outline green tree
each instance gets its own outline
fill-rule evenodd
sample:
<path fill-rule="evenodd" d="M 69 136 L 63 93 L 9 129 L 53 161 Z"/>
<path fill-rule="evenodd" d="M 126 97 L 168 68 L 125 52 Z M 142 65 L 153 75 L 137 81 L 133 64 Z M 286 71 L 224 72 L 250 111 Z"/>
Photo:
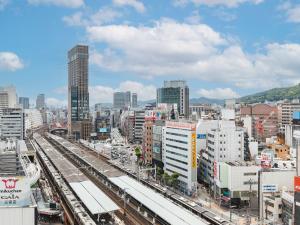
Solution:
<path fill-rule="evenodd" d="M 170 179 L 170 177 L 168 173 L 164 173 L 162 177 L 163 181 L 165 185 L 169 185 Z"/>
<path fill-rule="evenodd" d="M 173 173 L 170 177 L 170 184 L 174 189 L 177 188 L 178 182 L 179 182 L 178 177 L 179 179 L 179 174 L 175 172 L 176 173 Z"/>
<path fill-rule="evenodd" d="M 141 150 L 139 146 L 138 145 L 135 149 L 135 154 L 138 160 L 139 161 L 141 157 L 142 153 Z"/>

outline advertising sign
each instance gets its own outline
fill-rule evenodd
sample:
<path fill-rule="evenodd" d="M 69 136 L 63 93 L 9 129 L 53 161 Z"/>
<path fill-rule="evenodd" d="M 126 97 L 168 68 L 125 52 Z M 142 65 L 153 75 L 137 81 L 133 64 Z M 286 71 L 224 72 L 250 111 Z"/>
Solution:
<path fill-rule="evenodd" d="M 99 132 L 102 133 L 106 133 L 107 132 L 107 128 L 99 128 Z"/>
<path fill-rule="evenodd" d="M 171 121 L 167 121 L 166 123 L 166 127 L 169 127 L 183 129 L 188 129 L 194 131 L 196 130 L 196 124 L 191 123 L 175 122 Z M 194 134 L 195 136 L 196 139 L 196 134 Z"/>
<path fill-rule="evenodd" d="M 296 192 L 300 192 L 300 176 L 295 176 L 294 179 L 294 191 Z"/>
<path fill-rule="evenodd" d="M 270 193 L 277 192 L 278 190 L 278 185 L 276 184 L 263 184 L 262 187 L 262 192 L 266 193 Z"/>
<path fill-rule="evenodd" d="M 261 167 L 264 168 L 271 168 L 272 157 L 271 153 L 262 153 L 261 156 Z"/>
<path fill-rule="evenodd" d="M 191 139 L 192 153 L 192 167 L 193 169 L 197 167 L 197 158 L 196 143 L 196 133 L 192 133 L 191 137 L 192 141 Z"/>
<path fill-rule="evenodd" d="M 206 139 L 206 134 L 197 134 L 197 139 Z"/>
<path fill-rule="evenodd" d="M 30 204 L 30 184 L 29 180 L 25 177 L 21 177 L 20 176 L 16 177 L 1 177 L 0 180 L 0 206 L 18 206 L 20 207 L 25 206 Z"/>

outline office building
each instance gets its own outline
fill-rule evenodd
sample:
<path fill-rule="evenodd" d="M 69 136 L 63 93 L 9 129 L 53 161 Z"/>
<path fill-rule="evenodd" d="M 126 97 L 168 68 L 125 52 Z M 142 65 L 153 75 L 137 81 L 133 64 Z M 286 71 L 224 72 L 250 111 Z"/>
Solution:
<path fill-rule="evenodd" d="M 113 99 L 113 106 L 115 109 L 119 109 L 128 108 L 131 106 L 131 92 L 129 91 L 125 92 L 114 92 Z"/>
<path fill-rule="evenodd" d="M 152 163 L 157 166 L 161 168 L 163 168 L 163 162 L 162 157 L 163 147 L 162 143 L 163 137 L 163 131 L 165 123 L 165 121 L 156 121 L 153 126 L 152 129 Z"/>
<path fill-rule="evenodd" d="M 163 131 L 163 155 L 164 171 L 171 175 L 171 174 L 176 173 L 179 175 L 179 189 L 183 191 L 188 194 L 194 194 L 197 190 L 197 163 L 196 140 L 196 124 L 185 122 L 175 122 L 167 121 L 165 127 Z"/>
<path fill-rule="evenodd" d="M 45 109 L 46 105 L 45 104 L 45 95 L 43 94 L 39 94 L 36 99 L 36 108 L 39 109 Z"/>
<path fill-rule="evenodd" d="M 5 108 L 13 108 L 17 106 L 17 97 L 16 90 L 14 86 L 7 86 L 5 87 L 0 87 L 0 109 Z"/>
<path fill-rule="evenodd" d="M 143 137 L 143 127 L 145 120 L 145 111 L 143 110 L 135 110 L 134 113 L 134 142 L 137 143 L 142 143 Z"/>
<path fill-rule="evenodd" d="M 19 103 L 23 109 L 29 109 L 29 98 L 27 97 L 19 97 Z"/>
<path fill-rule="evenodd" d="M 206 133 L 201 133 L 197 135 L 199 139 L 198 144 L 202 155 L 201 162 L 201 167 L 202 175 L 201 180 L 206 183 L 210 185 L 214 184 L 214 171 L 215 163 L 217 162 L 240 161 L 244 161 L 244 130 L 241 128 L 235 126 L 235 121 L 216 121 L 210 123 L 212 124 L 207 124 L 207 128 L 204 128 Z M 209 126 L 213 126 L 213 129 L 207 130 Z M 200 141 L 203 135 L 203 142 Z M 206 136 L 204 139 L 204 134 Z"/>
<path fill-rule="evenodd" d="M 97 135 L 97 139 L 101 140 L 105 140 L 109 138 L 110 138 L 111 126 L 111 117 L 109 111 L 105 112 L 107 113 L 103 112 L 96 112 L 96 117 L 94 123 L 95 131 Z"/>
<path fill-rule="evenodd" d="M 132 100 L 131 107 L 134 108 L 138 107 L 138 98 L 137 93 L 132 93 Z"/>
<path fill-rule="evenodd" d="M 91 126 L 89 118 L 89 102 L 88 79 L 88 65 L 89 55 L 88 46 L 82 45 L 77 45 L 68 51 L 68 135 L 77 139 L 88 139 L 90 135 L 90 130 L 88 130 Z"/>
<path fill-rule="evenodd" d="M 0 117 L 0 135 L 1 139 L 16 139 L 20 140 L 24 139 L 25 127 L 24 116 L 23 109 L 19 108 L 5 108 L 3 109 L 2 110 L 2 114 Z"/>
<path fill-rule="evenodd" d="M 252 133 L 252 137 L 257 140 L 260 141 L 265 142 L 266 138 L 269 138 L 273 136 L 276 136 L 278 132 L 278 110 L 276 106 L 272 106 L 267 104 L 254 104 L 256 105 L 252 105 L 241 107 L 240 112 L 241 119 L 242 118 L 249 116 L 251 117 L 252 127 L 251 126 Z"/>
<path fill-rule="evenodd" d="M 157 89 L 157 105 L 161 103 L 166 103 L 177 104 L 177 110 L 179 114 L 179 116 L 188 118 L 189 116 L 189 89 L 185 81 L 181 80 L 174 80 L 172 81 L 164 81 L 164 87 L 160 88 Z"/>
<path fill-rule="evenodd" d="M 300 111 L 300 103 L 284 103 L 278 106 L 278 115 L 279 131 L 282 133 L 284 133 L 287 125 L 292 125 L 293 115 L 294 112 L 299 111 Z"/>
<path fill-rule="evenodd" d="M 221 203 L 225 205 L 230 200 L 232 205 L 248 205 L 249 200 L 256 201 L 258 194 L 258 173 L 261 167 L 252 163 L 248 162 L 216 162 L 214 169 L 214 173 L 215 187 L 216 197 L 221 197 Z M 251 185 L 251 197 L 249 193 L 250 183 Z"/>

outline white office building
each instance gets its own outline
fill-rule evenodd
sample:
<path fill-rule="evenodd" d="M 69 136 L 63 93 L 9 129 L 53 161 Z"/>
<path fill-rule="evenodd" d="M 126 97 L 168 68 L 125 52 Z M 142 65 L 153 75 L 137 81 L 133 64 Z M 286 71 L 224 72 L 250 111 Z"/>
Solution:
<path fill-rule="evenodd" d="M 21 108 L 5 108 L 3 109 L 2 110 L 2 114 L 0 117 L 0 137 L 3 139 L 9 139 L 7 138 L 14 139 L 24 139 L 24 120 L 23 109 Z"/>
<path fill-rule="evenodd" d="M 196 124 L 184 122 L 173 122 L 167 121 L 164 129 L 163 130 L 163 155 L 164 171 L 171 175 L 175 172 L 179 174 L 179 188 L 189 194 L 191 194 L 195 192 L 197 188 L 197 163 L 196 140 Z"/>
<path fill-rule="evenodd" d="M 235 121 L 227 121 L 221 120 L 223 121 L 218 121 L 218 127 L 212 129 L 208 131 L 207 136 L 207 149 L 203 152 L 201 161 L 203 172 L 203 176 L 204 182 L 210 184 L 214 183 L 213 178 L 213 169 L 216 162 L 244 161 L 244 130 L 235 126 Z"/>
<path fill-rule="evenodd" d="M 25 109 L 25 131 L 29 130 L 33 130 L 37 128 L 38 128 L 43 125 L 43 120 L 41 112 L 37 109 Z"/>
<path fill-rule="evenodd" d="M 16 90 L 14 86 L 7 86 L 5 87 L 0 87 L 0 109 L 5 108 L 13 108 L 17 106 L 17 97 Z"/>

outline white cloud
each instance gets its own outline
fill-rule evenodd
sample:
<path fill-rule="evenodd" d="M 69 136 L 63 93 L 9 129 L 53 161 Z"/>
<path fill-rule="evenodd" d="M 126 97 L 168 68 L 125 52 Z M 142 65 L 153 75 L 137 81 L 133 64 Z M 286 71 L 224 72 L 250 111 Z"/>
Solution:
<path fill-rule="evenodd" d="M 125 6 L 130 6 L 134 8 L 137 12 L 141 13 L 145 12 L 146 9 L 143 3 L 137 0 L 113 0 L 113 2 L 115 5 L 120 7 Z"/>
<path fill-rule="evenodd" d="M 61 86 L 63 87 L 56 88 L 53 92 L 57 94 L 67 94 L 68 92 L 68 87 L 66 86 Z"/>
<path fill-rule="evenodd" d="M 231 8 L 236 7 L 237 7 L 241 4 L 245 3 L 258 4 L 262 3 L 265 0 L 173 0 L 173 5 L 178 6 L 184 6 L 189 2 L 193 3 L 196 5 L 204 5 L 212 7 L 213 6 L 223 6 Z"/>
<path fill-rule="evenodd" d="M 202 97 L 210 98 L 215 99 L 224 99 L 239 98 L 240 96 L 234 91 L 230 88 L 217 88 L 215 89 L 209 89 L 211 90 L 205 89 L 201 89 L 197 91 L 197 94 Z"/>
<path fill-rule="evenodd" d="M 210 82 L 229 83 L 237 87 L 246 88 L 264 89 L 273 87 L 293 84 L 298 81 L 300 66 L 297 55 L 300 56 L 300 44 L 287 44 L 271 43 L 265 46 L 262 51 L 255 54 L 247 54 L 242 48 L 238 42 L 229 37 L 224 36 L 214 30 L 210 27 L 204 24 L 191 25 L 191 24 L 180 23 L 170 20 L 157 21 L 153 26 L 140 26 L 118 25 L 97 26 L 87 27 L 87 36 L 91 42 L 106 44 L 107 48 L 101 51 L 93 51 L 91 58 L 91 62 L 101 67 L 114 71 L 125 71 L 137 74 L 143 77 L 168 76 L 172 76 L 176 75 L 186 79 L 193 78 Z"/>
<path fill-rule="evenodd" d="M 87 12 L 85 13 L 81 12 L 77 12 L 69 16 L 65 16 L 64 15 L 63 20 L 67 25 L 72 26 L 92 26 L 106 24 L 112 22 L 117 18 L 121 17 L 122 15 L 121 13 L 108 7 L 103 7 L 96 12 L 94 13 Z"/>
<path fill-rule="evenodd" d="M 71 8 L 78 8 L 85 5 L 84 0 L 27 0 L 29 4 L 38 5 L 42 4 L 51 5 L 66 7 Z"/>
<path fill-rule="evenodd" d="M 290 22 L 296 23 L 300 23 L 300 5 L 296 5 L 292 6 L 291 4 L 286 4 L 284 9 L 286 12 L 287 21 Z"/>
<path fill-rule="evenodd" d="M 24 66 L 20 58 L 15 53 L 11 52 L 0 52 L 0 70 L 2 70 L 15 71 L 23 68 Z"/>
<path fill-rule="evenodd" d="M 63 100 L 55 98 L 49 97 L 51 98 L 46 98 L 46 105 L 49 107 L 60 107 L 67 106 L 68 103 L 67 100 Z"/>
<path fill-rule="evenodd" d="M 0 10 L 3 10 L 10 2 L 10 0 L 0 0 Z"/>

